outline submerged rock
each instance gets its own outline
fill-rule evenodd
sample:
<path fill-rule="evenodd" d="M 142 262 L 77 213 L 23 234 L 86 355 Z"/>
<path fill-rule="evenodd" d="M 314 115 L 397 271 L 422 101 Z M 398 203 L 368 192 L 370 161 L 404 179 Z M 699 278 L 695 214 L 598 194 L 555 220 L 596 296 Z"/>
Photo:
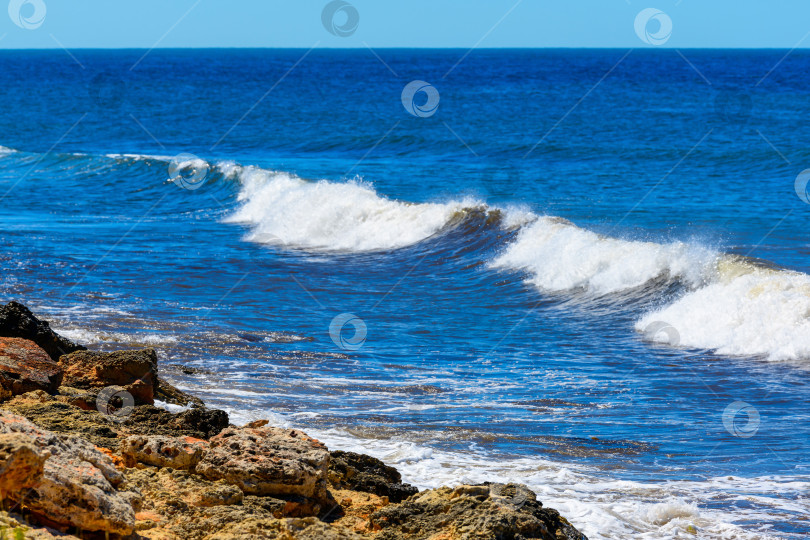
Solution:
<path fill-rule="evenodd" d="M 153 404 L 157 383 L 157 355 L 153 348 L 130 351 L 118 351 L 109 353 L 86 351 L 78 351 L 61 357 L 59 363 L 64 369 L 64 385 L 81 389 L 104 388 L 110 386 L 120 386 L 132 395 L 136 404 Z"/>
<path fill-rule="evenodd" d="M 43 390 L 50 393 L 55 393 L 63 378 L 63 369 L 38 345 L 32 341 L 20 338 L 0 337 L 0 385 L 13 395 L 17 395 L 34 390 Z"/>
<path fill-rule="evenodd" d="M 371 493 L 381 496 L 386 496 L 392 502 L 397 503 L 417 493 L 418 489 L 412 485 L 403 483 L 400 473 L 394 468 L 386 465 L 381 461 L 373 457 L 352 452 L 332 451 L 329 470 L 329 482 L 338 489 L 345 489 Z"/>
<path fill-rule="evenodd" d="M 197 472 L 208 479 L 215 480 L 222 479 L 241 488 L 244 493 L 258 495 L 298 495 L 326 502 L 330 500 L 326 486 L 329 458 L 329 452 L 323 444 L 299 431 L 268 427 L 228 427 L 210 440 L 210 449 L 197 467 Z"/>
<path fill-rule="evenodd" d="M 0 433 L 20 435 L 28 439 L 26 443 L 50 454 L 44 464 L 41 475 L 33 483 L 32 487 L 11 500 L 17 505 L 24 504 L 34 517 L 52 523 L 75 527 L 90 531 L 99 531 L 127 535 L 133 533 L 135 520 L 132 503 L 140 500 L 137 493 L 117 490 L 124 478 L 116 469 L 111 459 L 85 440 L 74 436 L 61 436 L 38 427 L 23 417 L 0 410 Z"/>
<path fill-rule="evenodd" d="M 34 342 L 42 348 L 53 360 L 57 360 L 63 355 L 86 348 L 56 334 L 50 327 L 48 322 L 38 319 L 26 306 L 12 301 L 4 306 L 0 306 L 0 337 L 10 337 L 27 339 Z"/>

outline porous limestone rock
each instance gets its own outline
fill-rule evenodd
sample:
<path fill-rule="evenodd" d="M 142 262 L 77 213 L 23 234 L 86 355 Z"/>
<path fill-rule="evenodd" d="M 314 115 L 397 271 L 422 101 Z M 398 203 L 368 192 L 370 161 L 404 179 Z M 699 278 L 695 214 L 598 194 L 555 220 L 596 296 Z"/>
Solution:
<path fill-rule="evenodd" d="M 585 536 L 572 526 L 554 510 L 545 508 L 536 499 L 536 495 L 523 485 L 513 484 L 485 484 L 481 485 L 462 485 L 454 488 L 446 487 L 424 491 L 397 505 L 390 505 L 375 512 L 371 517 L 371 526 L 380 531 L 375 538 L 379 540 L 390 540 L 406 538 L 435 538 L 481 540 L 489 540 L 501 538 L 517 538 L 551 540 L 588 540 Z"/>
<path fill-rule="evenodd" d="M 120 444 L 121 454 L 127 466 L 133 467 L 137 463 L 160 467 L 170 467 L 174 469 L 193 470 L 202 458 L 209 445 L 206 441 L 192 437 L 176 437 L 153 435 L 133 435 L 122 440 Z"/>
<path fill-rule="evenodd" d="M 35 445 L 32 436 L 20 433 L 2 433 L 0 437 L 0 500 L 7 499 L 18 499 L 29 489 L 35 485 L 42 477 L 45 462 L 49 454 Z"/>
<path fill-rule="evenodd" d="M 296 495 L 325 501 L 329 500 L 326 483 L 329 463 L 329 452 L 323 444 L 300 431 L 268 427 L 229 427 L 210 439 L 210 448 L 196 469 L 198 473 L 211 480 L 223 479 L 229 483 L 236 485 L 246 494 L 263 495 Z"/>
<path fill-rule="evenodd" d="M 123 476 L 116 469 L 111 459 L 85 440 L 75 436 L 58 435 L 40 428 L 21 416 L 0 409 L 0 434 L 20 434 L 28 438 L 31 444 L 43 452 L 50 454 L 44 464 L 42 475 L 30 489 L 19 495 L 19 499 L 13 501 L 24 505 L 33 516 L 45 519 L 49 522 L 80 528 L 89 531 L 99 531 L 127 535 L 133 532 L 135 523 L 133 502 L 138 503 L 139 497 L 138 493 L 115 489 L 123 482 Z"/>

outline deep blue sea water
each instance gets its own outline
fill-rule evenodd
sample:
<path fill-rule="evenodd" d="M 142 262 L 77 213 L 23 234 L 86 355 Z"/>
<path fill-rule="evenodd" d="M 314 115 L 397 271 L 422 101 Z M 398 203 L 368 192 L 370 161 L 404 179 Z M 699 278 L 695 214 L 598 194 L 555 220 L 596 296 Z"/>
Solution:
<path fill-rule="evenodd" d="M 404 50 L 284 50 L 119 51 L 0 51 L 0 146 L 0 298 L 21 300 L 71 338 L 100 349 L 152 346 L 159 352 L 163 376 L 228 410 L 236 423 L 267 416 L 277 425 L 298 425 L 335 448 L 357 449 L 384 458 L 420 487 L 483 479 L 522 481 L 592 538 L 678 538 L 692 528 L 703 538 L 801 538 L 809 534 L 810 346 L 810 207 L 800 173 L 809 167 L 810 54 L 801 51 L 639 50 Z M 423 91 L 403 105 L 403 89 L 413 80 Z M 201 367 L 203 374 L 185 375 L 177 366 Z"/>

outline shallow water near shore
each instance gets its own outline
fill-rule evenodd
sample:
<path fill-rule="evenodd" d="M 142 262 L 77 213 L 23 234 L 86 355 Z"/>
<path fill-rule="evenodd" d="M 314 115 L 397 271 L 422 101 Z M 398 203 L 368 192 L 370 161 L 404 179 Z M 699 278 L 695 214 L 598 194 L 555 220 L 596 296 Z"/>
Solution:
<path fill-rule="evenodd" d="M 714 83 L 708 86 L 675 51 L 633 51 L 577 108 L 570 109 L 627 51 L 476 51 L 447 75 L 463 51 L 381 51 L 396 77 L 368 51 L 314 51 L 263 97 L 306 51 L 154 51 L 132 70 L 142 51 L 78 51 L 81 68 L 57 52 L 0 53 L 4 132 L 0 157 L 0 254 L 2 299 L 23 301 L 68 337 L 93 348 L 156 347 L 163 376 L 230 413 L 235 423 L 261 418 L 303 428 L 333 448 L 363 451 L 398 467 L 406 481 L 425 487 L 484 480 L 524 482 L 591 538 L 684 538 L 693 527 L 704 538 L 801 538 L 810 533 L 810 467 L 804 446 L 810 435 L 810 270 L 806 221 L 810 208 L 794 192 L 794 179 L 810 159 L 804 141 L 809 54 L 796 51 L 757 86 L 785 51 L 689 51 L 689 59 Z M 432 81 L 442 96 L 437 113 L 425 119 L 407 114 L 399 98 L 403 86 L 413 79 Z M 203 185 L 192 191 L 167 180 L 171 159 L 190 152 L 209 164 Z M 726 111 L 729 96 L 752 107 Z"/>

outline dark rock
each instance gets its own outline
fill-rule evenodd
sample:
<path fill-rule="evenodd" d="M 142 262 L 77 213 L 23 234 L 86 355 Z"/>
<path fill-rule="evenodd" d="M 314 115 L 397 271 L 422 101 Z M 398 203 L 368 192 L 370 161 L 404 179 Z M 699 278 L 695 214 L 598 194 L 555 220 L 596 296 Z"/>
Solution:
<path fill-rule="evenodd" d="M 194 409 L 178 413 L 172 413 L 164 409 L 149 405 L 135 406 L 127 417 L 116 417 L 103 414 L 93 407 L 89 411 L 77 405 L 63 401 L 64 396 L 50 396 L 41 391 L 23 394 L 4 404 L 4 408 L 24 416 L 46 429 L 60 433 L 79 434 L 97 446 L 118 452 L 121 438 L 130 435 L 145 435 L 188 436 L 206 440 L 220 431 L 229 424 L 228 415 L 224 411 L 209 409 Z"/>
<path fill-rule="evenodd" d="M 215 374 L 211 371 L 191 366 L 187 366 L 178 364 L 166 364 L 160 369 L 167 371 L 180 374 L 189 375 L 212 375 Z"/>
<path fill-rule="evenodd" d="M 42 390 L 54 394 L 61 383 L 63 376 L 62 368 L 40 347 L 34 342 L 26 339 L 18 338 L 0 337 L 0 386 L 15 395 L 35 390 Z"/>
<path fill-rule="evenodd" d="M 587 538 L 563 518 L 555 510 L 543 508 L 533 492 L 521 485 L 484 484 L 475 486 L 465 485 L 454 488 L 443 487 L 422 492 L 401 503 L 380 509 L 371 516 L 372 528 L 381 530 L 376 538 L 380 540 L 391 540 L 407 538 L 533 539 L 552 540 L 587 540 Z"/>
<path fill-rule="evenodd" d="M 145 405 L 136 407 L 123 424 L 131 433 L 146 434 L 169 434 L 177 436 L 190 436 L 203 439 L 208 439 L 216 435 L 228 426 L 229 420 L 227 413 L 221 410 L 213 409 L 197 408 L 179 413 L 172 413 L 158 407 Z"/>
<path fill-rule="evenodd" d="M 10 302 L 4 306 L 0 306 L 0 337 L 13 337 L 31 340 L 41 347 L 53 360 L 58 360 L 60 356 L 79 350 L 86 350 L 83 346 L 76 344 L 66 338 L 60 336 L 51 330 L 48 322 L 41 320 L 34 316 L 28 308 L 18 302 Z"/>
<path fill-rule="evenodd" d="M 64 385 L 81 389 L 102 388 L 110 386 L 120 386 L 132 395 L 136 404 L 153 404 L 158 375 L 157 356 L 153 349 L 105 352 L 78 351 L 61 357 L 59 363 L 64 370 Z"/>
<path fill-rule="evenodd" d="M 199 398 L 186 393 L 178 389 L 164 380 L 161 380 L 156 391 L 154 398 L 167 403 L 181 406 L 204 407 L 203 401 Z"/>
<path fill-rule="evenodd" d="M 417 493 L 418 489 L 414 486 L 402 482 L 401 475 L 395 468 L 385 465 L 382 461 L 367 455 L 341 451 L 332 451 L 329 472 L 329 481 L 338 489 L 346 489 L 365 492 L 388 497 L 391 502 L 398 503 Z"/>

